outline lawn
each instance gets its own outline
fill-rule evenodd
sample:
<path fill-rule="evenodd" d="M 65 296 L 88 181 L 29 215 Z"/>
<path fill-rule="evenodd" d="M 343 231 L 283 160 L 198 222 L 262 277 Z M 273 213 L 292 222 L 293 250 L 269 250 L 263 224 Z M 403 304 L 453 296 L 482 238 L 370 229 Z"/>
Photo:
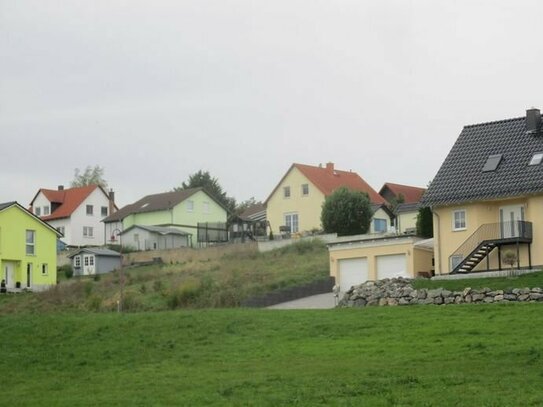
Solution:
<path fill-rule="evenodd" d="M 152 405 L 233 405 L 268 406 L 294 405 L 383 406 L 538 406 L 543 404 L 543 352 L 541 316 L 542 304 L 509 304 L 400 307 L 298 311 L 233 309 L 227 310 L 189 310 L 126 314 L 104 313 L 55 313 L 10 315 L 1 317 L 0 373 L 2 378 L 1 404 L 26 406 L 117 405 L 145 406 Z"/>

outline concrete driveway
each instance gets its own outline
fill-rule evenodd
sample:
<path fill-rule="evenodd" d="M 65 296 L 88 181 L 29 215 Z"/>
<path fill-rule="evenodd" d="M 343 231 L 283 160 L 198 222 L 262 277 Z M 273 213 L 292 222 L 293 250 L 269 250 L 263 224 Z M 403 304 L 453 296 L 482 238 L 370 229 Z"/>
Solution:
<path fill-rule="evenodd" d="M 333 293 L 325 293 L 302 298 L 295 300 L 277 304 L 267 307 L 269 309 L 330 309 L 335 307 L 335 299 Z"/>

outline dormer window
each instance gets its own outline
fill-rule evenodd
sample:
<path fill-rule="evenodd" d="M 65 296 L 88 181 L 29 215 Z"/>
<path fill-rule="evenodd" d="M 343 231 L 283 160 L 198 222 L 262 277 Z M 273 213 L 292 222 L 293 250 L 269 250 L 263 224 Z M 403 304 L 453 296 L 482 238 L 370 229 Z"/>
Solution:
<path fill-rule="evenodd" d="M 543 153 L 535 153 L 532 157 L 529 163 L 530 166 L 539 165 L 543 160 Z"/>
<path fill-rule="evenodd" d="M 491 172 L 496 170 L 500 163 L 502 159 L 502 154 L 496 154 L 494 155 L 490 155 L 487 160 L 482 170 L 484 172 Z"/>

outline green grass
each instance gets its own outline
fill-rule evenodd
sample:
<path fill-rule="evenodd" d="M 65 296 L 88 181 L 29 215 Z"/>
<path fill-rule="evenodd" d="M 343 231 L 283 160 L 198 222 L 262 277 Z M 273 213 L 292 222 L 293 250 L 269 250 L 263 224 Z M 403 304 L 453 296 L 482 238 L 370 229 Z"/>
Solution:
<path fill-rule="evenodd" d="M 0 348 L 1 404 L 23 406 L 70 405 L 147 406 L 175 405 L 278 406 L 291 405 L 380 406 L 543 406 L 543 327 L 540 323 L 542 304 L 526 304 L 389 307 L 313 311 L 245 310 L 189 310 L 149 313 L 116 314 L 112 313 L 66 313 L 9 315 L 0 318 L 0 333 L 3 344 Z"/>
<path fill-rule="evenodd" d="M 447 280 L 436 280 L 416 279 L 413 283 L 413 288 L 444 288 L 451 291 L 461 291 L 467 287 L 478 289 L 487 287 L 493 290 L 504 290 L 510 288 L 516 288 L 531 287 L 529 288 L 539 287 L 543 288 L 543 272 L 536 272 L 534 273 L 526 274 L 516 277 L 475 278 L 471 279 Z"/>
<path fill-rule="evenodd" d="M 245 253 L 233 255 L 226 255 L 218 259 L 192 260 L 181 263 L 125 268 L 125 309 L 132 311 L 156 311 L 179 308 L 237 307 L 243 300 L 268 292 L 325 278 L 329 276 L 328 252 L 323 242 L 317 240 L 310 242 L 304 241 L 266 253 Z M 0 314 L 7 314 L 16 312 L 99 311 L 111 311 L 116 309 L 119 298 L 120 276 L 119 271 L 100 276 L 96 282 L 92 277 L 74 278 L 67 280 L 62 276 L 57 286 L 47 292 L 36 294 L 21 294 L 0 297 Z"/>

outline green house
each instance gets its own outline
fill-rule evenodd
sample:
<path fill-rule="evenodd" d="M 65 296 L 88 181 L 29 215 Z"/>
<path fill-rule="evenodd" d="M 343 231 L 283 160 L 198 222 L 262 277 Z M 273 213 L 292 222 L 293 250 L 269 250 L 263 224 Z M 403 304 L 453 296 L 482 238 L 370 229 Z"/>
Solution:
<path fill-rule="evenodd" d="M 194 188 L 184 190 L 148 195 L 132 204 L 127 205 L 103 220 L 106 232 L 106 244 L 120 243 L 135 247 L 149 247 L 141 242 L 142 234 L 129 232 L 138 226 L 150 226 L 172 228 L 182 231 L 187 237 L 187 246 L 208 239 L 208 241 L 219 241 L 227 238 L 226 225 L 228 214 L 226 208 L 202 188 Z M 130 236 L 126 235 L 122 232 L 128 232 Z M 118 239 L 123 233 L 122 240 Z"/>
<path fill-rule="evenodd" d="M 27 289 L 34 291 L 39 291 L 56 284 L 57 276 L 57 255 L 56 251 L 57 239 L 60 235 L 55 229 L 28 211 L 16 202 L 0 203 L 0 258 L 1 276 L 4 281 L 8 291 Z"/>

